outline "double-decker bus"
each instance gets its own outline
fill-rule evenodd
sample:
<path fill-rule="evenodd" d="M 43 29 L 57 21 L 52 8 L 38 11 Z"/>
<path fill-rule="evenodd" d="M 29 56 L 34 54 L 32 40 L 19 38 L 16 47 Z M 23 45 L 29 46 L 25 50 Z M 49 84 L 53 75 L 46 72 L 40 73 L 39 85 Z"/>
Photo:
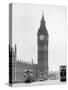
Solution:
<path fill-rule="evenodd" d="M 64 81 L 62 82 L 66 81 L 66 66 L 64 65 L 65 66 L 60 66 L 60 81 Z"/>

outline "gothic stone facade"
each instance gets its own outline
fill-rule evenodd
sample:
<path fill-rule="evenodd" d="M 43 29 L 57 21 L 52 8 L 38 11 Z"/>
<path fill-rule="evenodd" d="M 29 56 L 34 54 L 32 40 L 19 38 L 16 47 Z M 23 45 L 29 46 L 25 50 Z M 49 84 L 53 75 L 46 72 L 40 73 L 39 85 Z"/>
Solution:
<path fill-rule="evenodd" d="M 34 64 L 32 59 L 32 63 L 26 62 L 25 62 L 22 60 L 17 60 L 16 57 L 16 53 L 17 49 L 16 51 L 16 46 L 15 44 L 15 48 L 10 48 L 10 45 L 9 48 L 9 83 L 23 82 L 24 80 L 24 71 L 30 70 L 33 71 L 35 78 L 37 75 L 37 64 Z"/>
<path fill-rule="evenodd" d="M 40 27 L 37 34 L 37 40 L 38 50 L 37 54 L 38 52 L 37 64 L 33 64 L 33 61 L 32 64 L 26 63 L 28 62 L 23 62 L 23 60 L 17 60 L 16 56 L 17 54 L 17 49 L 15 44 L 15 49 L 13 49 L 10 45 L 9 48 L 9 83 L 18 82 L 22 82 L 23 80 L 23 75 L 25 70 L 32 70 L 34 74 L 36 79 L 39 79 L 40 78 L 40 74 L 43 73 L 47 76 L 46 77 L 48 76 L 48 32 L 46 28 L 44 17 L 43 13 L 42 15 L 42 19 L 41 20 Z"/>

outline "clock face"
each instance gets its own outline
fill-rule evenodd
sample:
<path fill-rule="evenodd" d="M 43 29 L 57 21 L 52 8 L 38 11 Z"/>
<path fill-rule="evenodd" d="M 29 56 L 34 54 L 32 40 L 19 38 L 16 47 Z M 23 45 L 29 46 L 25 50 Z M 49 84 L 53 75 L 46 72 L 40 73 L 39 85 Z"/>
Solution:
<path fill-rule="evenodd" d="M 44 40 L 44 35 L 40 35 L 39 39 L 40 37 L 40 40 Z"/>

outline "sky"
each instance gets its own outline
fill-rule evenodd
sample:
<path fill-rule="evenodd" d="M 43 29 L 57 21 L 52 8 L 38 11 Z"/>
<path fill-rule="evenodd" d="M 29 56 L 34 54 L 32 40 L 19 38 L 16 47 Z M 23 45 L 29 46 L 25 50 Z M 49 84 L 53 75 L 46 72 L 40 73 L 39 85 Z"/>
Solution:
<path fill-rule="evenodd" d="M 59 65 L 65 65 L 66 63 L 66 8 L 64 6 L 46 5 L 29 4 L 15 3 L 14 5 L 13 3 L 12 11 L 13 9 L 12 14 L 12 42 L 13 48 L 16 43 L 17 49 L 17 59 L 29 62 L 31 63 L 32 58 L 35 64 L 36 62 L 37 64 L 37 54 L 38 56 L 37 51 L 37 33 L 40 26 L 40 22 L 42 17 L 42 13 L 43 11 L 45 20 L 46 24 L 46 27 L 49 35 L 49 39 L 48 43 L 49 41 L 48 52 L 48 60 L 49 70 L 50 70 L 54 71 L 59 69 Z"/>

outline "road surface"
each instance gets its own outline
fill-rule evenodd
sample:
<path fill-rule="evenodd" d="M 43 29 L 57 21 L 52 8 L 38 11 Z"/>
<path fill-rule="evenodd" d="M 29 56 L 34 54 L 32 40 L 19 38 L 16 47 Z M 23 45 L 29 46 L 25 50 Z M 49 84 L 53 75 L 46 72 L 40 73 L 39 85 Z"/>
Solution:
<path fill-rule="evenodd" d="M 16 83 L 11 86 L 16 87 L 24 87 L 22 86 L 26 87 L 29 86 L 33 86 L 46 85 L 55 85 L 60 84 L 64 84 L 66 82 L 61 82 L 58 80 L 48 80 L 44 81 L 40 81 L 29 83 Z"/>

